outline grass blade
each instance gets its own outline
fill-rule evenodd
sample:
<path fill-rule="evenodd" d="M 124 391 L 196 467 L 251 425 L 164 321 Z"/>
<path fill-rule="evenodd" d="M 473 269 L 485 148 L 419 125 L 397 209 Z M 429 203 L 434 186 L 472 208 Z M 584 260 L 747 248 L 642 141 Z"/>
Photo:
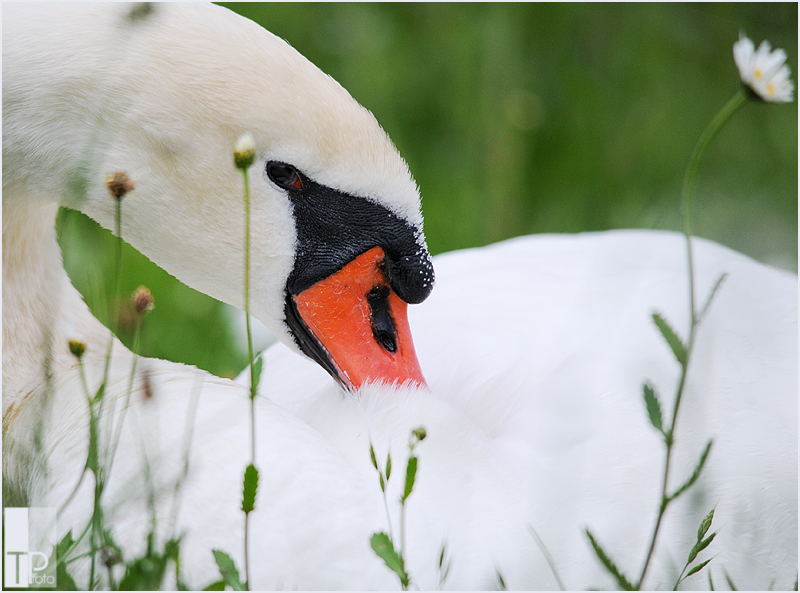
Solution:
<path fill-rule="evenodd" d="M 713 508 L 703 520 L 698 530 L 697 536 L 697 540 L 700 541 L 705 535 L 710 527 L 713 520 L 714 512 Z"/>
<path fill-rule="evenodd" d="M 690 552 L 689 557 L 687 564 L 693 562 L 697 555 L 706 548 L 707 548 L 716 536 L 716 532 L 711 534 L 708 538 L 697 542 Z"/>
<path fill-rule="evenodd" d="M 630 591 L 635 589 L 634 587 L 621 572 L 595 539 L 589 530 L 587 528 L 585 531 L 596 554 L 599 559 L 604 566 L 615 579 L 622 590 Z"/>
<path fill-rule="evenodd" d="M 498 590 L 501 591 L 506 591 L 507 587 L 502 575 L 499 570 L 499 569 L 496 568 L 496 576 L 498 584 Z"/>
<path fill-rule="evenodd" d="M 721 285 L 727 276 L 727 272 L 721 275 L 716 282 L 711 291 L 705 303 L 701 309 L 698 315 L 698 323 L 704 318 L 707 311 L 712 301 Z"/>
<path fill-rule="evenodd" d="M 727 569 L 725 572 L 726 581 L 731 591 L 738 591 L 738 589 L 735 585 L 730 576 L 727 572 Z"/>
<path fill-rule="evenodd" d="M 698 572 L 708 564 L 712 559 L 710 558 L 705 561 L 699 564 L 694 567 L 687 573 L 686 578 L 690 577 Z"/>

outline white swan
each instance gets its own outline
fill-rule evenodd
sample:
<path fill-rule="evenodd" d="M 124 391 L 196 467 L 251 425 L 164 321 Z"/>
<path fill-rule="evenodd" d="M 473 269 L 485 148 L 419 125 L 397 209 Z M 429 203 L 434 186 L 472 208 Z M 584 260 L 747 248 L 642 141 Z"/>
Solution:
<path fill-rule="evenodd" d="M 683 239 L 671 233 L 619 232 L 584 236 L 530 238 L 437 258 L 438 287 L 429 300 L 409 311 L 420 361 L 431 391 L 366 385 L 357 396 L 345 395 L 324 370 L 279 345 L 268 352 L 258 405 L 258 463 L 262 473 L 251 541 L 252 588 L 396 588 L 397 580 L 368 547 L 370 534 L 387 528 L 380 490 L 368 456 L 370 436 L 381 460 L 389 449 L 402 469 L 409 429 L 425 424 L 429 437 L 418 446 L 419 478 L 408 508 L 407 567 L 419 588 L 436 588 L 438 551 L 445 540 L 452 565 L 446 588 L 493 588 L 498 570 L 511 588 L 555 588 L 557 577 L 528 529 L 535 528 L 566 587 L 614 586 L 592 554 L 582 530 L 589 526 L 629 576 L 640 568 L 657 505 L 663 446 L 646 418 L 640 390 L 648 379 L 668 402 L 678 376 L 677 364 L 648 317 L 657 309 L 679 329 L 687 325 Z M 123 204 L 123 236 L 170 271 L 203 291 L 240 306 L 242 222 L 239 179 L 230 162 L 230 150 L 241 131 L 254 132 L 263 172 L 267 161 L 292 164 L 309 181 L 368 198 L 419 229 L 417 192 L 401 160 L 371 117 L 337 86 L 285 45 L 255 25 L 216 6 L 158 4 L 146 15 L 120 5 L 4 7 L 3 391 L 4 417 L 4 479 L 26 491 L 29 505 L 62 506 L 86 463 L 87 408 L 67 338 L 79 337 L 90 345 L 85 357 L 90 384 L 99 384 L 108 333 L 89 313 L 63 270 L 52 226 L 58 202 L 77 207 L 112 228 L 114 207 L 102 183 L 107 172 L 125 169 L 138 184 Z M 671 586 L 706 511 L 717 507 L 711 569 L 717 584 L 726 570 L 740 588 L 791 587 L 797 573 L 797 280 L 711 243 L 697 241 L 698 295 L 705 295 L 721 272 L 729 274 L 700 330 L 678 435 L 675 481 L 688 474 L 708 437 L 716 442 L 700 483 L 668 514 L 646 587 Z M 242 566 L 241 474 L 249 459 L 249 401 L 244 387 L 182 365 L 146 359 L 141 364 L 104 501 L 108 521 L 128 555 L 142 552 L 149 525 L 143 458 L 153 474 L 161 539 L 182 533 L 182 578 L 203 587 L 217 576 L 210 549 L 224 549 Z M 274 170 L 272 175 L 254 175 L 253 311 L 294 350 L 295 341 L 283 323 L 286 284 L 298 258 L 303 208 L 291 205 L 291 170 Z M 115 420 L 122 411 L 133 356 L 116 343 L 106 406 Z M 91 513 L 92 486 L 87 479 L 59 518 L 59 532 L 82 529 Z M 396 530 L 401 475 L 390 480 L 389 510 Z M 185 443 L 190 450 L 189 475 L 182 481 Z M 705 585 L 703 574 L 686 586 Z"/>

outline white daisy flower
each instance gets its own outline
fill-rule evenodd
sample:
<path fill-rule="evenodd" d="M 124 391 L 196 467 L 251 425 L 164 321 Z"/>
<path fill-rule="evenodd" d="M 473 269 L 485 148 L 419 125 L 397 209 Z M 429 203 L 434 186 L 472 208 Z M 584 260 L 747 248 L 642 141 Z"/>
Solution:
<path fill-rule="evenodd" d="M 739 71 L 742 82 L 746 85 L 759 97 L 765 101 L 786 103 L 793 101 L 794 84 L 790 79 L 791 71 L 785 63 L 787 57 L 785 51 L 781 49 L 772 50 L 769 42 L 764 39 L 756 51 L 752 40 L 741 35 L 739 40 L 733 46 L 734 60 Z"/>

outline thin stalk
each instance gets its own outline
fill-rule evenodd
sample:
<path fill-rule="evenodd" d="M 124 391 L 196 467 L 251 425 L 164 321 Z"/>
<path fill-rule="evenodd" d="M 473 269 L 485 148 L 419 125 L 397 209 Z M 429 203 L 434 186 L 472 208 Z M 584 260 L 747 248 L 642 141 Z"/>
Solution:
<path fill-rule="evenodd" d="M 712 120 L 702 134 L 692 153 L 683 181 L 681 204 L 684 232 L 687 248 L 690 320 L 685 361 L 681 363 L 681 373 L 674 403 L 671 425 L 665 435 L 666 453 L 659 511 L 644 564 L 635 588 L 639 590 L 646 576 L 654 551 L 661 524 L 667 508 L 674 498 L 668 496 L 668 487 L 672 454 L 675 440 L 675 434 L 680 406 L 685 386 L 699 318 L 695 302 L 694 262 L 691 238 L 692 234 L 692 214 L 694 193 L 700 162 L 710 142 L 722 128 L 743 105 L 747 97 L 743 87 L 728 101 Z"/>
<path fill-rule="evenodd" d="M 250 235 L 251 217 L 249 179 L 247 167 L 241 168 L 244 186 L 245 222 L 244 269 L 244 307 L 246 319 L 247 342 L 248 348 L 248 360 L 250 371 L 250 406 L 251 428 L 251 455 L 252 463 L 255 467 L 256 455 L 256 428 L 255 407 L 256 383 L 249 304 L 250 290 Z M 245 588 L 250 591 L 249 550 L 249 525 L 250 513 L 246 510 L 245 515 L 244 549 L 245 561 Z"/>
<path fill-rule="evenodd" d="M 124 405 L 120 413 L 120 417 L 117 423 L 116 431 L 113 431 L 113 424 L 112 427 L 112 433 L 109 438 L 109 444 L 107 452 L 107 474 L 110 474 L 116 451 L 118 447 L 126 412 L 128 410 L 132 394 L 138 361 L 141 339 L 142 327 L 146 313 L 142 312 L 136 322 L 135 331 L 132 346 L 133 359 L 127 391 Z M 114 414 L 112 409 L 112 419 Z"/>
<path fill-rule="evenodd" d="M 385 491 L 382 493 L 383 497 L 385 512 L 386 513 L 389 536 L 392 541 L 394 541 L 392 525 L 388 504 L 388 500 Z"/>
<path fill-rule="evenodd" d="M 114 288 L 112 299 L 112 313 L 113 317 L 110 323 L 112 330 L 107 350 L 106 361 L 103 378 L 103 384 L 107 383 L 109 372 L 115 333 L 118 333 L 119 311 L 119 295 L 121 294 L 122 264 L 122 241 L 121 230 L 122 198 L 115 198 L 115 226 L 117 239 L 116 244 Z"/>
<path fill-rule="evenodd" d="M 405 512 L 406 506 L 404 501 L 401 504 L 400 531 L 400 554 L 401 558 L 404 558 L 406 547 L 406 529 Z"/>
<path fill-rule="evenodd" d="M 244 188 L 245 214 L 245 236 L 244 287 L 247 341 L 248 349 L 248 360 L 250 367 L 250 387 L 251 409 L 252 461 L 255 465 L 256 455 L 255 407 L 254 401 L 256 394 L 255 386 L 256 382 L 254 364 L 254 356 L 249 304 L 250 290 L 250 225 L 251 227 L 249 177 L 247 169 L 242 169 Z"/>
<path fill-rule="evenodd" d="M 97 458 L 95 464 L 95 488 L 93 513 L 91 522 L 92 526 L 91 543 L 91 560 L 89 588 L 93 590 L 96 565 L 96 556 L 102 542 L 102 535 L 103 517 L 101 501 L 105 483 L 106 473 L 100 463 L 99 438 L 99 424 L 105 399 L 105 389 L 107 388 L 115 334 L 113 329 L 110 334 L 101 386 L 102 392 L 98 408 L 94 408 L 98 403 L 95 397 L 91 397 L 89 401 L 90 413 L 90 426 L 95 426 L 94 430 L 90 429 L 90 447 L 93 438 Z M 116 245 L 113 302 L 113 318 L 110 324 L 114 330 L 118 330 L 119 308 L 119 300 L 121 291 L 122 271 L 122 240 L 121 229 L 122 207 L 122 195 L 115 198 L 115 225 L 117 238 Z"/>

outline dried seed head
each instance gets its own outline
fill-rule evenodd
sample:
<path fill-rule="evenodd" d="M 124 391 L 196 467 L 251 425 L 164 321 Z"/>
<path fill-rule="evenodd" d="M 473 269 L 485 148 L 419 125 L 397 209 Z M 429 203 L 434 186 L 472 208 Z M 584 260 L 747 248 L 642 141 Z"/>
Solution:
<path fill-rule="evenodd" d="M 116 172 L 106 176 L 106 184 L 109 192 L 115 199 L 119 200 L 123 199 L 126 194 L 136 188 L 133 182 L 125 172 Z"/>
<path fill-rule="evenodd" d="M 239 137 L 236 144 L 234 152 L 234 161 L 235 165 L 238 169 L 245 170 L 251 166 L 255 160 L 255 142 L 253 136 L 248 132 Z"/>
<path fill-rule="evenodd" d="M 154 307 L 154 299 L 152 293 L 144 286 L 139 286 L 133 294 L 131 300 L 135 312 L 140 315 L 148 311 L 151 311 Z"/>
<path fill-rule="evenodd" d="M 86 350 L 86 344 L 77 340 L 70 340 L 68 344 L 71 353 L 80 361 L 82 357 Z"/>
<path fill-rule="evenodd" d="M 422 441 L 426 438 L 427 434 L 425 428 L 421 426 L 413 431 L 412 430 L 413 435 L 417 438 L 418 441 Z"/>

